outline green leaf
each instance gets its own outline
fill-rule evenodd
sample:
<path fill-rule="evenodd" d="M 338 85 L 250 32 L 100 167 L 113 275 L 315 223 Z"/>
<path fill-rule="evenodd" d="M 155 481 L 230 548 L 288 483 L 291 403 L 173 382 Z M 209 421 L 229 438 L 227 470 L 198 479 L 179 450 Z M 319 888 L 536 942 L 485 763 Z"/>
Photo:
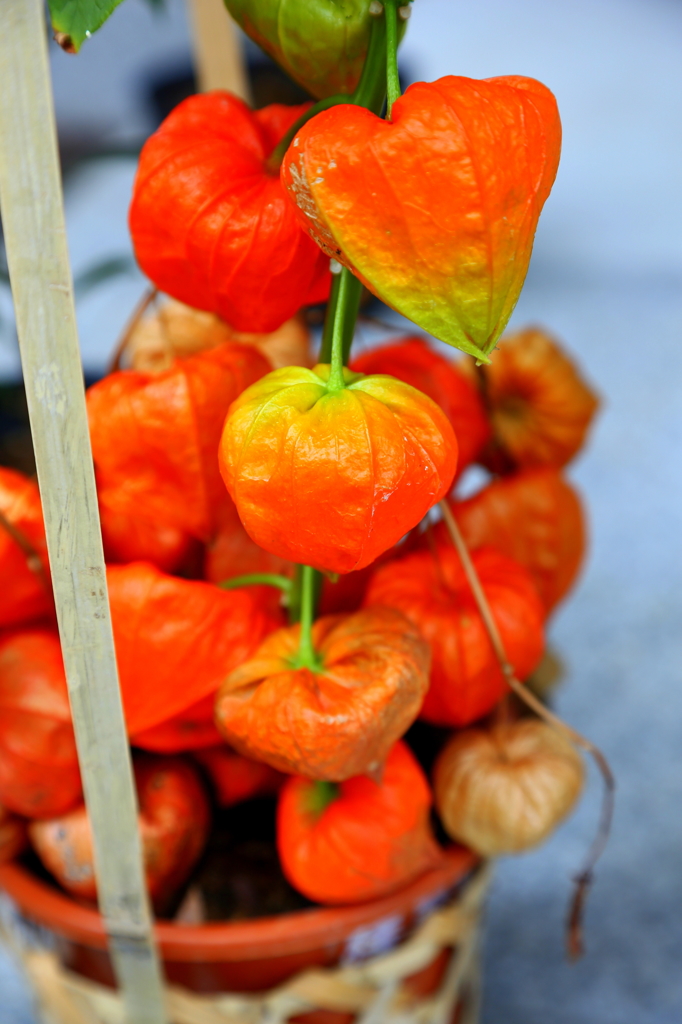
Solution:
<path fill-rule="evenodd" d="M 49 9 L 56 40 L 65 51 L 74 53 L 79 50 L 83 42 L 103 24 L 122 0 L 48 0 Z"/>

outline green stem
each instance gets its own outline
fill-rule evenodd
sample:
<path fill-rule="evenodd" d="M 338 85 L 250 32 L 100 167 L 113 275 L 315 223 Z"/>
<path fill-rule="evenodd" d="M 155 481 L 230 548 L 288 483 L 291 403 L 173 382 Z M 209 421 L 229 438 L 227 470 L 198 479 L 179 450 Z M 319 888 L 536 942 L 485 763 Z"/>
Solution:
<path fill-rule="evenodd" d="M 387 44 L 386 21 L 384 17 L 372 17 L 370 32 L 370 41 L 361 77 L 355 91 L 348 101 L 370 110 L 380 116 L 386 95 L 386 54 Z"/>
<path fill-rule="evenodd" d="M 306 565 L 301 568 L 301 599 L 300 638 L 298 651 L 294 661 L 295 667 L 306 667 L 314 671 L 319 670 L 320 662 L 313 645 L 312 638 L 312 629 L 315 611 L 316 570 Z"/>
<path fill-rule="evenodd" d="M 390 121 L 393 103 L 400 97 L 401 93 L 397 60 L 398 38 L 398 20 L 397 5 L 395 0 L 384 0 L 384 5 L 386 28 L 386 69 L 387 91 L 387 108 L 386 117 Z"/>
<path fill-rule="evenodd" d="M 331 319 L 332 331 L 330 362 L 330 373 L 327 385 L 328 391 L 339 391 L 345 387 L 344 366 L 350 346 L 347 342 L 348 333 L 352 339 L 358 310 L 361 288 L 360 283 L 348 269 L 343 267 L 339 276 L 339 285 L 336 298 L 336 302 Z"/>
<path fill-rule="evenodd" d="M 348 283 L 346 295 L 346 308 L 343 314 L 344 331 L 343 336 L 344 365 L 347 361 L 353 339 L 362 290 L 362 286 L 359 280 L 354 277 Z M 333 275 L 332 286 L 327 308 L 319 359 L 320 363 L 329 363 L 331 359 L 334 325 L 338 303 L 338 299 L 341 283 L 341 273 Z"/>
<path fill-rule="evenodd" d="M 255 573 L 253 574 L 248 574 L 221 581 L 218 585 L 220 589 L 229 590 L 236 589 L 242 587 L 256 585 L 265 585 L 274 587 L 280 589 L 285 595 L 290 595 L 293 587 L 293 581 L 289 578 L 281 575 L 268 573 Z"/>

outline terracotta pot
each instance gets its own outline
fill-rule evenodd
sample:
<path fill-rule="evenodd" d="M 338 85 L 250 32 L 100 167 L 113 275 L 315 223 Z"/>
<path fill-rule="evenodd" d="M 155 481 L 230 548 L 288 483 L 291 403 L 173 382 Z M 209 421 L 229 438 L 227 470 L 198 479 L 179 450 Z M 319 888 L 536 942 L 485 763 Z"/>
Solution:
<path fill-rule="evenodd" d="M 479 862 L 475 855 L 461 847 L 451 848 L 441 864 L 395 894 L 368 903 L 335 908 L 317 908 L 274 917 L 187 927 L 160 920 L 155 928 L 168 982 L 200 993 L 265 991 L 310 967 L 329 967 L 384 952 L 399 942 L 431 910 L 461 885 Z M 56 934 L 59 957 L 67 968 L 97 982 L 112 986 L 114 982 L 101 915 L 93 909 L 79 905 L 65 894 L 35 876 L 19 862 L 0 865 L 0 889 L 9 895 L 24 918 Z M 408 985 L 417 997 L 431 994 L 439 985 L 450 955 L 444 950 L 431 964 L 408 980 Z M 302 1024 L 352 1024 L 355 1015 L 317 1010 L 291 1019 Z"/>

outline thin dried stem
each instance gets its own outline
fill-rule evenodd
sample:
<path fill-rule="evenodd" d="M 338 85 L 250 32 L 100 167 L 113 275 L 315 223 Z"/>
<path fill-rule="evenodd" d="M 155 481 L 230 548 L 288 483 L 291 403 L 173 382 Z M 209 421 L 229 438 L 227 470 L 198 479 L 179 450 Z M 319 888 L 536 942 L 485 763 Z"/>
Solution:
<path fill-rule="evenodd" d="M 584 951 L 582 936 L 582 917 L 587 894 L 593 880 L 594 868 L 608 841 L 614 809 L 615 779 L 608 763 L 600 749 L 547 708 L 516 676 L 509 660 L 491 609 L 465 542 L 452 511 L 446 501 L 441 501 L 439 506 L 449 535 L 457 551 L 490 640 L 504 676 L 510 688 L 541 718 L 592 757 L 603 779 L 604 789 L 600 819 L 596 837 L 589 851 L 583 868 L 574 880 L 576 888 L 571 902 L 567 924 L 567 948 L 570 959 L 577 959 Z"/>
<path fill-rule="evenodd" d="M 29 568 L 33 572 L 39 577 L 47 592 L 51 592 L 50 582 L 42 559 L 38 551 L 26 534 L 6 517 L 4 513 L 0 510 L 0 525 L 22 550 Z"/>
<path fill-rule="evenodd" d="M 125 325 L 117 343 L 107 369 L 107 374 L 119 371 L 122 358 L 130 341 L 132 335 L 148 308 L 156 299 L 158 295 L 158 289 L 151 287 L 145 291 Z"/>

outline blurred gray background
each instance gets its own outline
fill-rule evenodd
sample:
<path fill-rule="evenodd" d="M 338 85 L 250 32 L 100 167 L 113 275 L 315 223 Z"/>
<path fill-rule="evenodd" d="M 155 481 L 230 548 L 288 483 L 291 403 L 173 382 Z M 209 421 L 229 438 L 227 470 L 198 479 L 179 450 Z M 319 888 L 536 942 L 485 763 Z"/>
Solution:
<path fill-rule="evenodd" d="M 544 848 L 528 856 L 501 861 L 489 908 L 485 954 L 485 1024 L 679 1024 L 682 1019 L 682 359 L 682 2 L 664 0 L 417 0 L 401 55 L 405 80 L 431 79 L 450 73 L 484 77 L 510 73 L 536 76 L 556 92 L 564 126 L 564 151 L 559 176 L 540 223 L 531 271 L 512 324 L 542 323 L 564 341 L 603 396 L 604 406 L 588 450 L 569 471 L 588 502 L 592 553 L 581 583 L 551 625 L 551 639 L 567 665 L 567 677 L 556 699 L 561 714 L 605 749 L 619 779 L 614 832 L 588 905 L 586 925 L 587 956 L 574 967 L 564 962 L 562 932 L 571 876 L 578 867 L 594 832 L 600 787 L 594 777 L 578 812 Z M 67 182 L 65 202 L 75 275 L 115 262 L 122 272 L 82 291 L 78 309 L 85 369 L 90 377 L 102 373 L 121 327 L 145 284 L 132 264 L 125 220 L 138 146 L 155 125 L 176 81 L 191 72 L 188 31 L 183 0 L 169 0 L 157 14 L 142 0 L 127 0 L 77 58 L 52 49 L 55 96 Z M 34 1024 L 30 1001 L 20 978 L 0 952 L 0 1020 L 5 1024 Z M 0 290 L 0 377 L 9 382 L 19 375 L 9 295 Z"/>

